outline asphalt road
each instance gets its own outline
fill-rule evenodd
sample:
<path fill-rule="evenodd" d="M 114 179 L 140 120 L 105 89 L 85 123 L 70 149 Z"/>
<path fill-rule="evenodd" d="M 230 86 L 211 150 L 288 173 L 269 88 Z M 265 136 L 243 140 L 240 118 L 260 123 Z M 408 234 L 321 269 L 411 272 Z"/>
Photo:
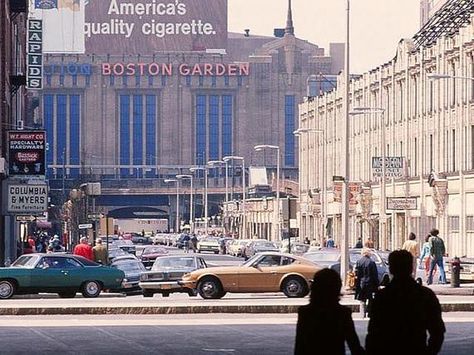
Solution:
<path fill-rule="evenodd" d="M 171 316 L 106 316 L 96 317 L 92 316 L 16 317 L 0 317 L 0 354 L 51 354 L 55 353 L 68 354 L 129 354 L 133 353 L 169 355 L 192 354 L 267 354 L 292 354 L 293 349 L 296 315 L 221 315 Z M 446 340 L 441 354 L 470 355 L 474 346 L 474 336 L 472 332 L 474 317 L 470 314 L 445 314 L 447 329 Z M 366 333 L 367 321 L 358 320 L 354 316 L 358 334 L 363 342 Z"/>

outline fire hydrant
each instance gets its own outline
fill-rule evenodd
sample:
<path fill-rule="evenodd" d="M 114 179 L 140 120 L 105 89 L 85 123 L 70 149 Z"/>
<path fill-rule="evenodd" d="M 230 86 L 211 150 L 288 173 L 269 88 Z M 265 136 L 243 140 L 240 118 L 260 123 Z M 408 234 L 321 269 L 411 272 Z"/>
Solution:
<path fill-rule="evenodd" d="M 462 269 L 461 265 L 460 260 L 458 257 L 454 257 L 450 262 L 451 270 L 451 279 L 450 281 L 451 287 L 455 288 L 460 287 L 460 272 Z"/>

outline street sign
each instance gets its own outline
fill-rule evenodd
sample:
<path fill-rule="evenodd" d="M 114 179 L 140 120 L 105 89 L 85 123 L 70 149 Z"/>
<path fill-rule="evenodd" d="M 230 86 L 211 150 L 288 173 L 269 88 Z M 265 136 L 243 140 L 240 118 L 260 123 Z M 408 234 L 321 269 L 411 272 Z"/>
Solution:
<path fill-rule="evenodd" d="M 36 218 L 35 216 L 27 215 L 17 215 L 16 217 L 16 221 L 19 222 L 30 222 L 35 220 Z"/>
<path fill-rule="evenodd" d="M 93 228 L 93 225 L 89 223 L 90 224 L 79 224 L 78 227 L 80 229 L 89 229 Z"/>
<path fill-rule="evenodd" d="M 404 157 L 385 157 L 385 178 L 402 178 L 404 175 Z M 382 161 L 382 157 L 372 157 L 372 174 L 374 178 L 381 178 L 383 171 Z"/>
<path fill-rule="evenodd" d="M 393 197 L 388 197 L 386 203 L 386 209 L 391 210 L 416 210 L 417 208 L 417 198 L 415 197 L 411 197 L 407 198 L 403 197 L 399 198 Z"/>
<path fill-rule="evenodd" d="M 99 213 L 100 214 L 88 214 L 87 217 L 88 219 L 93 220 L 98 220 L 103 217 L 103 215 Z"/>
<path fill-rule="evenodd" d="M 4 182 L 4 194 L 6 197 L 5 210 L 7 214 L 18 214 L 22 215 L 42 213 L 48 210 L 48 186 L 44 183 L 21 184 L 17 183 L 12 183 L 9 181 Z"/>

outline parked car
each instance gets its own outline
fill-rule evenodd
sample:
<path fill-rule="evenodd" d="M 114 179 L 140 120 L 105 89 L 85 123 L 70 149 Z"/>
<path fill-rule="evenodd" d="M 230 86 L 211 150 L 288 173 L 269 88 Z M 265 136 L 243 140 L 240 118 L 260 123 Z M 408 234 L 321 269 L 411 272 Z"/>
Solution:
<path fill-rule="evenodd" d="M 131 239 L 132 243 L 137 244 L 151 244 L 153 243 L 152 239 L 148 236 L 144 236 L 140 234 L 132 234 L 132 238 Z"/>
<path fill-rule="evenodd" d="M 288 297 L 304 297 L 309 293 L 310 287 L 310 283 L 315 273 L 322 268 L 307 259 L 297 256 L 275 252 L 266 252 L 254 256 L 239 266 L 215 267 L 197 270 L 184 275 L 180 283 L 185 288 L 191 290 L 195 290 L 205 299 L 216 299 L 221 298 L 228 292 L 244 293 L 253 292 L 277 292 L 281 291 Z"/>
<path fill-rule="evenodd" d="M 205 252 L 203 251 L 212 252 L 216 254 L 219 254 L 220 250 L 220 247 L 219 238 L 211 237 L 205 237 L 199 241 L 197 245 L 197 249 L 198 253 Z"/>
<path fill-rule="evenodd" d="M 77 292 L 81 292 L 83 296 L 89 298 L 98 297 L 102 290 L 119 288 L 125 276 L 123 271 L 96 263 L 79 256 L 66 254 L 27 254 L 19 257 L 10 267 L 0 268 L 0 299 L 7 299 L 16 294 L 49 293 L 57 293 L 62 298 L 74 298 Z"/>
<path fill-rule="evenodd" d="M 237 239 L 230 245 L 229 250 L 230 248 L 229 253 L 230 255 L 240 257 L 238 256 L 243 256 L 243 252 L 247 244 L 251 242 L 251 240 L 249 239 Z"/>
<path fill-rule="evenodd" d="M 203 258 L 198 256 L 165 256 L 157 259 L 153 265 L 151 271 L 141 273 L 139 286 L 141 287 L 144 297 L 152 297 L 156 293 L 161 293 L 163 297 L 167 297 L 170 293 L 179 292 L 187 293 L 191 296 L 196 296 L 196 291 L 185 288 L 178 284 L 183 275 L 192 271 L 208 267 L 208 266 Z"/>
<path fill-rule="evenodd" d="M 323 248 L 321 250 L 304 254 L 303 256 L 309 260 L 323 267 L 331 268 L 339 273 L 340 271 L 340 256 L 341 258 L 340 250 L 335 248 Z M 389 273 L 388 266 L 381 257 L 376 250 L 372 249 L 371 258 L 376 264 L 380 283 L 384 277 L 388 277 Z M 349 265 L 352 269 L 361 257 L 361 249 L 349 249 Z"/>
<path fill-rule="evenodd" d="M 131 254 L 120 256 L 114 259 L 110 266 L 118 269 L 124 271 L 125 277 L 120 288 L 118 289 L 114 289 L 114 291 L 126 292 L 126 293 L 135 291 L 140 290 L 139 283 L 141 274 L 146 271 L 146 269 L 141 261 L 136 257 Z"/>
<path fill-rule="evenodd" d="M 290 247 L 287 243 L 283 243 L 283 244 L 280 249 L 281 252 L 289 253 L 297 255 L 302 255 L 308 252 L 310 248 L 310 245 L 298 242 L 292 242 Z"/>
<path fill-rule="evenodd" d="M 261 239 L 256 239 L 258 240 L 253 240 L 248 243 L 245 248 L 242 254 L 243 254 L 244 258 L 248 259 L 258 253 L 267 252 L 278 252 L 279 250 L 275 243 L 272 242 L 267 240 Z"/>
<path fill-rule="evenodd" d="M 163 247 L 157 246 L 149 246 L 144 248 L 142 253 L 140 256 L 140 258 L 143 264 L 146 268 L 151 268 L 157 258 L 168 254 L 168 250 Z"/>

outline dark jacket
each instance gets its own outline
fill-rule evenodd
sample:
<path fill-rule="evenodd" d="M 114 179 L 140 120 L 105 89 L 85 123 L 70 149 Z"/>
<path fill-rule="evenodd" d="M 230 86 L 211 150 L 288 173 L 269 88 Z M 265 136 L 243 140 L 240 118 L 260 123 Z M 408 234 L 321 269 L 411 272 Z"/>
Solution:
<path fill-rule="evenodd" d="M 366 340 L 366 350 L 368 354 L 377 354 L 430 355 L 439 353 L 444 339 L 445 328 L 441 313 L 441 309 L 438 299 L 430 289 L 420 286 L 410 276 L 403 279 L 395 279 L 390 282 L 385 289 L 378 291 L 372 304 L 372 312 L 368 327 L 368 332 Z M 427 343 L 427 331 L 430 335 Z"/>
<path fill-rule="evenodd" d="M 355 270 L 356 274 L 356 285 L 355 298 L 361 301 L 365 301 L 371 298 L 373 293 L 377 291 L 378 285 L 378 276 L 377 267 L 374 261 L 367 256 L 363 256 L 357 261 Z"/>
<path fill-rule="evenodd" d="M 294 355 L 341 355 L 345 354 L 345 343 L 346 341 L 353 355 L 364 353 L 355 330 L 350 309 L 338 304 L 333 307 L 319 307 L 311 305 L 301 306 L 298 311 L 298 319 Z"/>

